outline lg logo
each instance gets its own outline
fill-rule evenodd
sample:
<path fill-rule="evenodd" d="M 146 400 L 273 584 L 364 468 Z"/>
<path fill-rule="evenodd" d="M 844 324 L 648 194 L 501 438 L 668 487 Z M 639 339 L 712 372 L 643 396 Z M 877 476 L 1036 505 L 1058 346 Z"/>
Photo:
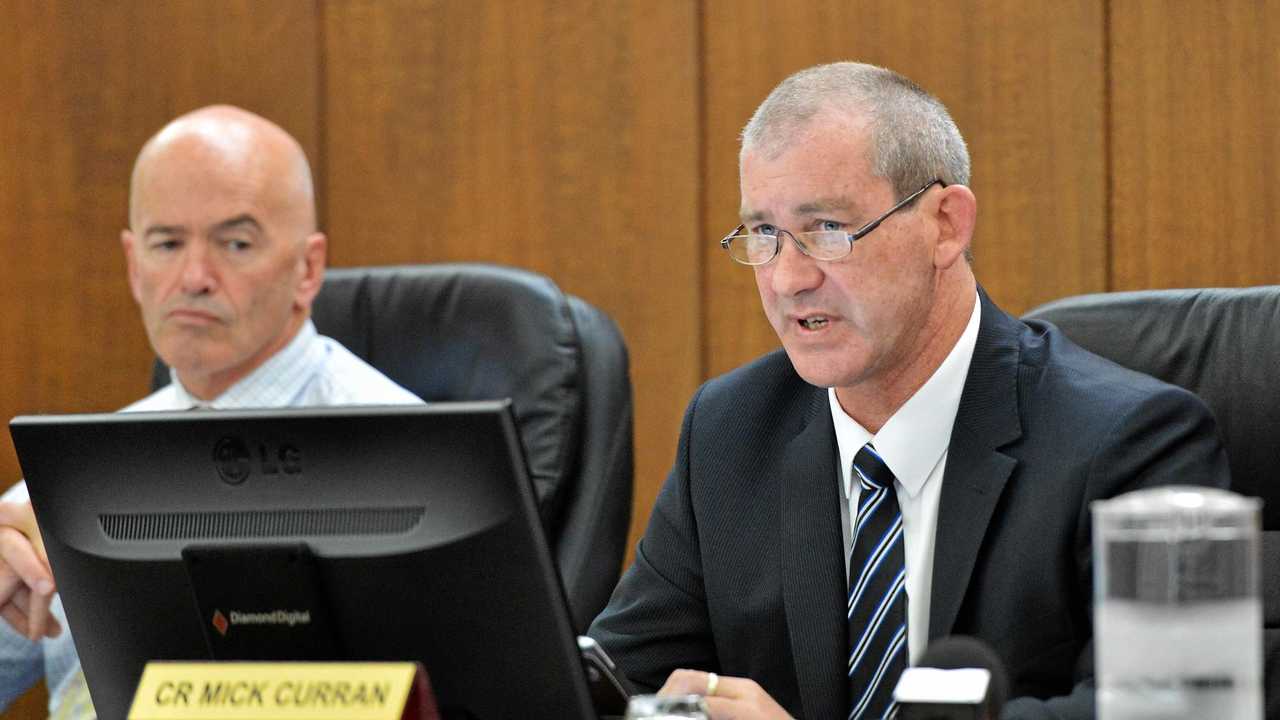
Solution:
<path fill-rule="evenodd" d="M 214 448 L 213 455 L 215 466 L 221 479 L 228 484 L 237 485 L 243 482 L 248 476 L 250 472 L 250 456 L 247 448 L 241 440 L 235 438 L 225 437 L 218 441 Z"/>
<path fill-rule="evenodd" d="M 300 449 L 288 444 L 272 445 L 268 443 L 260 443 L 251 449 L 242 439 L 231 437 L 224 437 L 217 442 L 213 450 L 213 460 L 220 478 L 225 482 L 232 485 L 240 485 L 250 476 L 256 461 L 259 473 L 267 476 L 281 474 L 296 475 L 302 472 Z"/>

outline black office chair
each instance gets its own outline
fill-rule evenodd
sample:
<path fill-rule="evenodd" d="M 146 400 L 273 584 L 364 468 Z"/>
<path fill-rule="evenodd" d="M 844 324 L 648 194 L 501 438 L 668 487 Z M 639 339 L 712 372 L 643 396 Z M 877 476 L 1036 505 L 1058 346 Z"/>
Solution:
<path fill-rule="evenodd" d="M 576 628 L 582 633 L 607 601 L 620 575 L 630 523 L 633 474 L 633 417 L 627 353 L 622 336 L 609 316 L 578 298 L 564 293 L 548 278 L 526 271 L 476 263 L 330 269 L 313 307 L 313 319 L 320 333 L 335 339 L 395 381 L 429 402 L 511 398 L 550 547 L 560 569 Z M 152 386 L 159 387 L 170 382 L 167 368 L 157 362 Z"/>
<path fill-rule="evenodd" d="M 1230 464 L 1233 491 L 1263 499 L 1262 571 L 1264 602 L 1266 717 L 1280 717 L 1280 484 L 1275 477 L 1280 468 L 1280 338 L 1280 286 L 1229 289 L 1155 290 L 1085 295 L 1058 300 L 1032 310 L 1025 317 L 1046 320 L 1060 327 L 1072 340 L 1095 353 L 1194 392 L 1204 400 L 1215 415 Z"/>

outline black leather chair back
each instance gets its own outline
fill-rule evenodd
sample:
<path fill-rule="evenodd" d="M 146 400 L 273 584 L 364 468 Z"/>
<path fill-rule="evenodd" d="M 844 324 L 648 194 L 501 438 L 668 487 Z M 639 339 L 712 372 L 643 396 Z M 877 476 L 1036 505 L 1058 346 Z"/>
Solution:
<path fill-rule="evenodd" d="M 1248 288 L 1160 290 L 1085 295 L 1059 300 L 1034 309 L 1025 316 L 1053 322 L 1082 347 L 1116 362 L 1188 389 L 1201 397 L 1215 415 L 1230 464 L 1233 491 L 1264 499 L 1262 565 L 1267 671 L 1267 717 L 1280 717 L 1280 479 L 1280 372 L 1280 285 Z"/>
<path fill-rule="evenodd" d="M 627 353 L 621 334 L 609 316 L 576 297 L 564 294 L 549 278 L 523 270 L 480 264 L 440 264 L 330 269 L 313 306 L 313 319 L 320 333 L 333 338 L 392 379 L 428 402 L 511 398 L 548 539 L 562 577 L 576 627 L 581 633 L 606 603 L 620 574 L 629 530 L 633 475 L 633 417 Z M 167 368 L 156 366 L 155 386 L 169 383 Z"/>

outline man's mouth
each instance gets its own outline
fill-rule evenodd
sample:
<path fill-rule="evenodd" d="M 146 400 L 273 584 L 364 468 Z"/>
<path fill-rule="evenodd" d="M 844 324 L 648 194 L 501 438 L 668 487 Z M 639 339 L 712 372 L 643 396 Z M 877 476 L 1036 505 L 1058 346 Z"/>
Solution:
<path fill-rule="evenodd" d="M 829 324 L 829 320 L 826 317 L 818 316 L 803 318 L 798 320 L 799 324 L 807 330 L 817 330 L 822 328 Z"/>
<path fill-rule="evenodd" d="M 220 320 L 219 316 L 214 313 L 200 309 L 190 308 L 179 308 L 171 310 L 168 314 L 168 318 L 182 322 L 214 323 Z"/>

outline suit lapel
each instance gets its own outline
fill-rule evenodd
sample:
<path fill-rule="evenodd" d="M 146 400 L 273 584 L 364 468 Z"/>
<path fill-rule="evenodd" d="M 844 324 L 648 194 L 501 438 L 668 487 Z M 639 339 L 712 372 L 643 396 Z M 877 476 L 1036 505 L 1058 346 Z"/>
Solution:
<path fill-rule="evenodd" d="M 781 541 L 783 597 L 797 680 L 805 718 L 843 717 L 847 711 L 845 604 L 846 587 L 834 435 L 826 391 L 815 389 L 802 429 L 786 446 L 779 463 Z M 936 536 L 929 632 L 931 640 L 951 633 L 985 534 L 1016 460 L 997 449 L 1021 436 L 1018 402 L 1019 335 L 1024 326 L 998 309 L 979 287 L 982 308 L 979 334 L 954 425 L 943 482 Z"/>
<path fill-rule="evenodd" d="M 815 389 L 813 400 L 807 411 L 804 429 L 785 447 L 779 467 L 783 595 L 792 653 L 805 718 L 842 718 L 847 712 L 845 612 L 845 573 L 844 569 L 834 433 L 826 391 Z"/>
<path fill-rule="evenodd" d="M 952 433 L 943 480 L 936 532 L 929 628 L 930 640 L 951 634 L 983 540 L 1002 492 L 1017 460 L 996 450 L 1021 436 L 1021 427 L 1018 410 L 1019 323 L 996 308 L 980 287 L 981 316 L 979 333 Z"/>

